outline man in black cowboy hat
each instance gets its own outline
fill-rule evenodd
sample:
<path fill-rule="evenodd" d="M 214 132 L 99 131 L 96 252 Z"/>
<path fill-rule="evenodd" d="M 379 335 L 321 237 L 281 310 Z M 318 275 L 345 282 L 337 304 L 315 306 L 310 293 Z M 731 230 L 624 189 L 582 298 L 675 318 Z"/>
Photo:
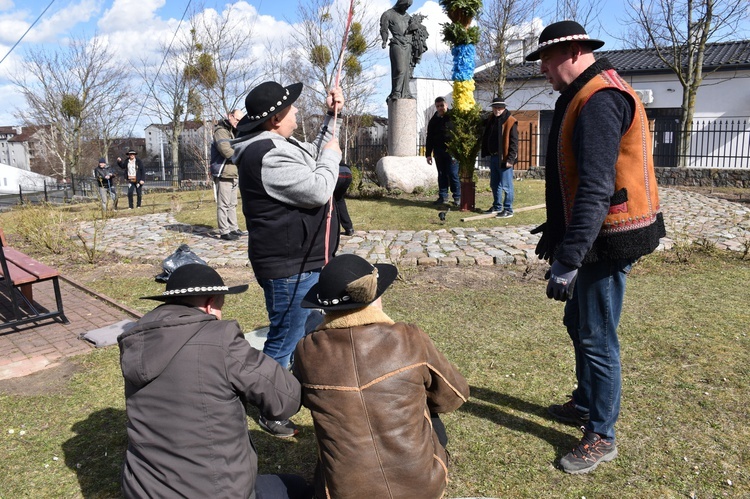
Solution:
<path fill-rule="evenodd" d="M 566 404 L 550 406 L 549 412 L 559 420 L 583 427 L 584 435 L 578 446 L 559 461 L 564 472 L 577 474 L 590 472 L 603 462 L 616 458 L 615 425 L 619 414 L 621 390 L 620 352 L 617 331 L 624 295 L 627 275 L 636 259 L 654 251 L 665 231 L 654 172 L 651 143 L 645 109 L 633 90 L 618 74 L 605 58 L 596 59 L 592 51 L 605 44 L 590 37 L 581 25 L 573 21 L 562 21 L 549 26 L 541 32 L 538 48 L 525 58 L 530 61 L 541 60 L 541 72 L 560 95 L 556 103 L 549 139 L 545 165 L 547 221 L 531 233 L 542 233 L 535 253 L 551 262 L 547 297 L 566 302 L 563 321 L 573 342 L 576 361 L 577 386 Z"/>
<path fill-rule="evenodd" d="M 296 117 L 298 110 L 293 104 L 302 92 L 302 83 L 296 83 L 286 87 L 269 80 L 251 90 L 245 100 L 247 114 L 237 125 L 238 137 L 233 144 L 235 152 L 232 160 L 239 167 L 239 186 L 249 237 L 248 256 L 257 280 L 264 291 L 270 324 L 264 352 L 279 362 L 285 368 L 289 366 L 295 345 L 304 334 L 304 325 L 310 312 L 299 307 L 300 301 L 310 287 L 317 282 L 320 269 L 337 248 L 339 237 L 335 207 L 331 201 L 339 173 L 339 164 L 342 154 L 337 140 L 332 138 L 332 117 L 343 108 L 344 99 L 340 88 L 334 88 L 327 95 L 328 112 L 324 119 L 319 133 L 312 143 L 300 142 L 292 137 L 297 125 Z M 260 425 L 275 435 L 283 437 L 294 435 L 298 429 L 289 421 L 270 420 L 261 414 Z"/>
<path fill-rule="evenodd" d="M 227 286 L 215 270 L 203 264 L 188 264 L 177 268 L 172 274 L 162 294 L 143 298 L 165 302 L 139 320 L 133 328 L 118 337 L 121 367 L 124 378 L 129 441 L 122 472 L 122 492 L 126 498 L 159 497 L 288 497 L 310 497 L 303 478 L 289 475 L 257 475 L 257 456 L 247 430 L 245 403 L 256 405 L 265 413 L 278 418 L 287 418 L 300 409 L 300 386 L 294 376 L 272 359 L 250 346 L 236 321 L 221 320 L 225 295 L 245 292 L 247 285 Z"/>
<path fill-rule="evenodd" d="M 137 157 L 137 151 L 131 148 L 127 153 L 128 158 L 124 161 L 119 156 L 117 159 L 117 165 L 124 170 L 124 175 L 128 182 L 128 195 L 129 209 L 133 209 L 133 193 L 136 192 L 137 196 L 137 203 L 136 207 L 141 207 L 142 197 L 142 188 L 145 182 L 145 170 L 142 161 Z"/>
<path fill-rule="evenodd" d="M 518 140 L 517 121 L 507 109 L 506 102 L 497 96 L 491 103 L 492 112 L 485 122 L 481 148 L 482 157 L 490 156 L 490 185 L 493 196 L 493 204 L 485 213 L 497 213 L 497 218 L 509 218 L 513 216 L 514 187 L 513 168 L 517 158 L 518 148 Z"/>
<path fill-rule="evenodd" d="M 371 264 L 353 253 L 336 256 L 323 268 L 319 281 L 305 296 L 301 306 L 325 310 L 324 322 L 299 342 L 295 352 L 294 372 L 303 384 L 303 404 L 310 409 L 314 421 L 319 451 L 314 487 L 316 497 L 394 497 L 436 499 L 442 497 L 447 481 L 446 435 L 444 426 L 436 414 L 454 411 L 469 398 L 469 388 L 465 379 L 435 346 L 427 334 L 415 325 L 395 322 L 382 311 L 381 296 L 397 276 L 397 267 L 387 264 Z"/>

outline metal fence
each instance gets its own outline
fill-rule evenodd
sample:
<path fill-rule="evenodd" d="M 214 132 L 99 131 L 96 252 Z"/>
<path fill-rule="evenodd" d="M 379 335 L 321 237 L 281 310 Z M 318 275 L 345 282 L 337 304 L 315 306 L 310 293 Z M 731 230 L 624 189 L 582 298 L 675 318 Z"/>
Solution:
<path fill-rule="evenodd" d="M 693 168 L 750 169 L 750 122 L 746 120 L 706 120 L 694 121 L 691 133 L 679 132 L 679 124 L 674 120 L 657 120 L 649 122 L 652 136 L 655 167 L 675 167 L 682 165 Z M 516 170 L 524 170 L 545 165 L 546 153 L 549 131 L 549 125 L 540 127 L 537 123 L 530 123 L 518 128 L 519 148 Z M 361 167 L 364 171 L 373 170 L 378 160 L 387 154 L 386 139 L 355 143 L 348 151 L 350 163 Z M 489 168 L 489 158 L 481 158 L 477 159 L 477 167 L 481 170 Z M 417 145 L 416 155 L 424 155 L 425 144 L 423 136 Z M 680 151 L 680 142 L 689 139 L 689 145 L 683 155 Z"/>

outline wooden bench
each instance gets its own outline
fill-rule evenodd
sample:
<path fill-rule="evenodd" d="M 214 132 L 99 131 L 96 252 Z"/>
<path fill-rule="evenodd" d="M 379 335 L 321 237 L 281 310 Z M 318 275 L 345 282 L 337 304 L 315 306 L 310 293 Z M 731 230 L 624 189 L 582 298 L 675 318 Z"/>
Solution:
<path fill-rule="evenodd" d="M 7 318 L 0 324 L 0 328 L 13 327 L 23 324 L 53 318 L 58 318 L 65 324 L 70 323 L 63 313 L 63 307 L 58 278 L 58 271 L 8 246 L 2 229 L 0 229 L 0 287 L 6 291 L 11 302 L 13 314 L 13 319 Z M 38 310 L 34 304 L 32 286 L 36 283 L 52 280 L 57 306 L 55 311 Z M 22 310 L 22 305 L 27 310 Z"/>

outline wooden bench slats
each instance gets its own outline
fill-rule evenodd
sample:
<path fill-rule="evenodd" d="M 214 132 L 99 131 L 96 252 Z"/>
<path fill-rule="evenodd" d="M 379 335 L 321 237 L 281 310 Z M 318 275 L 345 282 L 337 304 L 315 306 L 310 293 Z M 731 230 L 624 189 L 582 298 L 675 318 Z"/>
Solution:
<path fill-rule="evenodd" d="M 14 263 L 10 261 L 7 261 L 7 264 L 10 275 L 10 279 L 14 285 L 19 285 L 36 282 L 40 279 L 35 275 L 30 273 L 19 267 Z M 0 276 L 5 277 L 1 269 L 0 270 Z"/>
<path fill-rule="evenodd" d="M 42 263 L 37 261 L 18 251 L 12 248 L 6 247 L 3 250 L 7 261 L 14 264 L 18 268 L 22 269 L 36 277 L 36 280 L 45 280 L 59 275 L 58 271 Z M 17 282 L 13 277 L 14 273 L 11 269 L 11 276 L 13 281 Z"/>
<path fill-rule="evenodd" d="M 9 319 L 0 324 L 0 328 L 13 327 L 35 321 L 50 318 L 59 318 L 65 324 L 70 323 L 64 314 L 61 294 L 58 280 L 59 274 L 57 270 L 42 263 L 8 246 L 2 228 L 0 228 L 0 282 L 8 290 L 12 304 L 13 312 L 15 319 Z M 39 311 L 34 305 L 32 286 L 34 283 L 51 280 L 53 285 L 57 307 L 57 311 Z M 21 296 L 29 310 L 30 314 L 21 311 L 19 302 L 13 290 L 19 291 Z"/>

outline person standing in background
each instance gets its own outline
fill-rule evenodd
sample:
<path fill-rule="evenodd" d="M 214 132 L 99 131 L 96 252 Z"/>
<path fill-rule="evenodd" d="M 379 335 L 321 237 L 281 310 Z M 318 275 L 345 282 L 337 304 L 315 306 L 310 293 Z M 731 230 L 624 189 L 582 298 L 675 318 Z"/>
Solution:
<path fill-rule="evenodd" d="M 448 203 L 449 187 L 452 192 L 454 204 L 459 205 L 461 196 L 458 169 L 458 164 L 447 151 L 448 134 L 450 127 L 450 119 L 448 115 L 448 104 L 442 96 L 438 96 L 435 100 L 436 112 L 428 122 L 427 131 L 425 155 L 428 164 L 432 165 L 434 160 L 438 173 L 439 198 L 432 204 L 440 205 Z"/>
<path fill-rule="evenodd" d="M 238 169 L 231 159 L 234 152 L 231 142 L 235 137 L 237 123 L 243 118 L 242 110 L 235 109 L 227 114 L 226 119 L 221 120 L 214 128 L 211 166 L 216 192 L 217 214 L 217 222 L 220 233 L 220 238 L 224 240 L 236 240 L 247 233 L 240 230 L 237 221 L 237 213 Z M 215 162 L 214 155 L 219 156 L 220 161 Z"/>
<path fill-rule="evenodd" d="M 493 197 L 493 205 L 484 213 L 497 213 L 497 218 L 509 218 L 513 216 L 514 187 L 514 180 L 513 169 L 517 159 L 518 151 L 518 140 L 517 121 L 506 108 L 506 104 L 501 98 L 494 98 L 491 104 L 492 114 L 486 121 L 482 140 L 481 157 L 490 157 L 490 186 Z"/>
<path fill-rule="evenodd" d="M 136 157 L 137 153 L 134 149 L 130 149 L 127 153 L 128 159 L 124 161 L 118 156 L 117 163 L 120 168 L 124 170 L 124 175 L 128 182 L 128 195 L 129 209 L 133 209 L 133 194 L 136 193 L 137 197 L 137 203 L 136 207 L 141 207 L 142 199 L 142 188 L 145 182 L 145 170 L 142 161 Z"/>
<path fill-rule="evenodd" d="M 106 158 L 103 157 L 99 159 L 98 165 L 94 170 L 94 176 L 97 183 L 102 205 L 102 211 L 106 212 L 108 208 L 108 201 L 111 197 L 113 204 L 113 209 L 117 210 L 117 197 L 115 179 L 116 181 L 116 175 L 112 168 L 107 166 Z"/>

